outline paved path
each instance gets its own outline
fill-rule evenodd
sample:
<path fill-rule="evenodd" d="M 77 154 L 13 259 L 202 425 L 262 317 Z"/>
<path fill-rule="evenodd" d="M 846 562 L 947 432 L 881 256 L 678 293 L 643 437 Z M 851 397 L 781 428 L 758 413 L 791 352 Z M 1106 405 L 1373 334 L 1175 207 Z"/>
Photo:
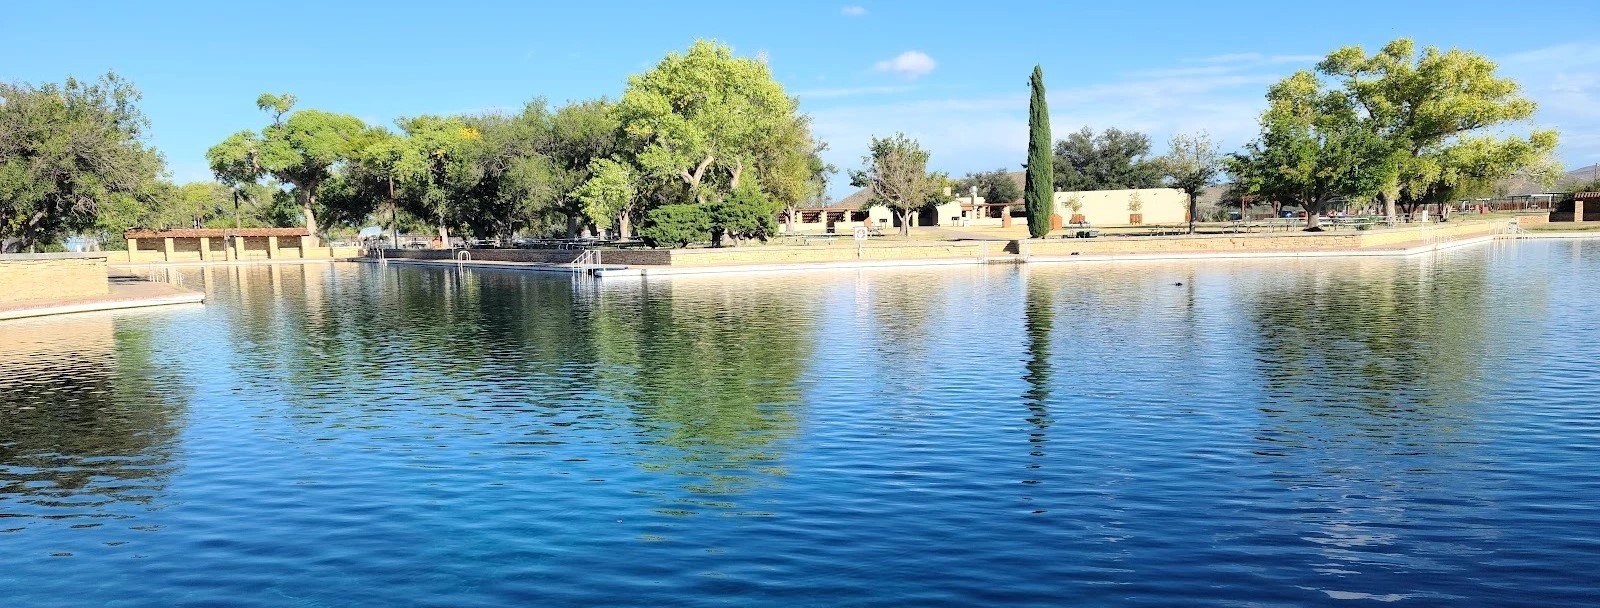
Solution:
<path fill-rule="evenodd" d="M 125 275 L 114 275 L 109 278 L 108 293 L 103 295 L 61 299 L 0 304 L 0 320 L 70 313 L 180 304 L 199 303 L 204 301 L 205 293 L 182 289 L 168 283 L 147 281 Z"/>

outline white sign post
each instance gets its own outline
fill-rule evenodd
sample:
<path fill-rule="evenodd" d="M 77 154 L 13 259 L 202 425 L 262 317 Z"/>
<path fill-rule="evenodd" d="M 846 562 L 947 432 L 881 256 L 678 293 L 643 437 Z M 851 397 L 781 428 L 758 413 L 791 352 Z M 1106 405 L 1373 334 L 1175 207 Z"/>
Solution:
<path fill-rule="evenodd" d="M 854 239 L 857 245 L 857 255 L 858 259 L 862 258 L 863 251 L 862 250 L 864 242 L 868 239 L 869 233 L 869 229 L 864 226 L 856 226 L 853 232 Z"/>

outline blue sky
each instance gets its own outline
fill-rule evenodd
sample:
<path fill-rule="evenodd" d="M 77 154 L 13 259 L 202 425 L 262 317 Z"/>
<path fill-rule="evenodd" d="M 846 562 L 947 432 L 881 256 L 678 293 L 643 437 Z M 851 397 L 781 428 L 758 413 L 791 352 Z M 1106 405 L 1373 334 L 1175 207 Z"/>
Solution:
<path fill-rule="evenodd" d="M 731 2 L 663 3 L 593 1 L 552 5 L 519 2 L 223 3 L 40 2 L 12 0 L 0 14 L 0 80 L 58 81 L 69 75 L 90 78 L 111 69 L 134 81 L 144 94 L 142 107 L 152 121 L 152 142 L 164 152 L 175 180 L 207 179 L 204 150 L 232 132 L 264 124 L 252 101 L 261 92 L 292 92 L 303 106 L 345 112 L 385 125 L 398 116 L 517 108 L 533 96 L 562 100 L 620 95 L 627 75 L 647 69 L 669 50 L 685 48 L 695 37 L 717 38 L 746 55 L 764 54 L 781 82 L 815 120 L 816 133 L 832 145 L 828 159 L 844 168 L 857 166 L 869 135 L 905 131 L 931 149 L 933 166 L 957 174 L 999 167 L 1017 168 L 1024 158 L 1028 74 L 1035 63 L 1044 65 L 1056 137 L 1085 125 L 1136 129 L 1150 133 L 1160 149 L 1172 132 L 1206 130 L 1229 150 L 1251 138 L 1267 85 L 1344 44 L 1377 47 L 1394 37 L 1411 36 L 1421 44 L 1474 49 L 1498 61 L 1542 106 L 1532 125 L 1562 131 L 1561 159 L 1570 169 L 1600 162 L 1600 44 L 1587 34 L 1600 19 L 1598 2 L 1380 2 L 1294 3 L 1094 2 Z M 838 197 L 851 190 L 841 176 L 830 190 Z"/>

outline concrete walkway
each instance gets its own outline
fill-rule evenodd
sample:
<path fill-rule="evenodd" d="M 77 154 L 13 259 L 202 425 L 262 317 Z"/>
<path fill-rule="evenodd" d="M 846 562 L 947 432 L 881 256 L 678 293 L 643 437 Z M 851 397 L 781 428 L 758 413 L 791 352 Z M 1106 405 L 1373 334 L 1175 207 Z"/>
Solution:
<path fill-rule="evenodd" d="M 116 275 L 109 278 L 109 292 L 104 295 L 45 301 L 21 302 L 0 305 L 0 321 L 40 316 L 145 307 L 202 303 L 206 297 L 204 293 L 181 289 L 168 283 L 146 281 L 129 276 Z"/>

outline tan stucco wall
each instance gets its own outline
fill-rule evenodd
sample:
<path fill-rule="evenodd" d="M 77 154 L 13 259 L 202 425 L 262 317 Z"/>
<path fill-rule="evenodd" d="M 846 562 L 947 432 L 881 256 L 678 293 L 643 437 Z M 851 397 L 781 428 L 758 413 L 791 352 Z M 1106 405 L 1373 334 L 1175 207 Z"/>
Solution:
<path fill-rule="evenodd" d="M 1170 253 L 1241 252 L 1312 251 L 1337 251 L 1410 247 L 1434 242 L 1489 235 L 1503 222 L 1475 222 L 1343 232 L 1222 235 L 1200 235 L 1184 237 L 1130 237 L 1082 239 L 1054 239 L 1023 242 L 1030 256 L 1107 255 Z"/>
<path fill-rule="evenodd" d="M 1187 196 L 1180 190 L 1168 188 L 1151 188 L 1153 189 L 1058 192 L 1054 194 L 1055 212 L 1061 215 L 1064 221 L 1069 221 L 1073 213 L 1066 205 L 1067 201 L 1076 196 L 1082 203 L 1081 213 L 1090 224 L 1099 226 L 1124 225 L 1129 223 L 1128 203 L 1134 193 L 1139 193 L 1142 203 L 1143 224 L 1174 224 L 1187 222 Z"/>
<path fill-rule="evenodd" d="M 97 296 L 108 294 L 106 254 L 16 254 L 12 255 L 0 255 L 0 304 Z"/>

